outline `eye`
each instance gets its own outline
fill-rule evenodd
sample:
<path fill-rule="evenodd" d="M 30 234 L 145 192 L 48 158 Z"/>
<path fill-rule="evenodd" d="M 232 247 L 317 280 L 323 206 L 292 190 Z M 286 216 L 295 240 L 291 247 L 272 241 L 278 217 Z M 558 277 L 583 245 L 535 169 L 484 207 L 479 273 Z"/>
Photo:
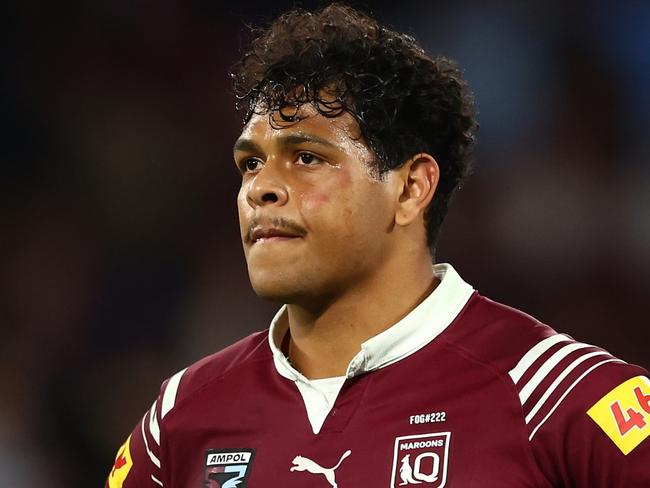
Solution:
<path fill-rule="evenodd" d="M 253 172 L 260 169 L 261 161 L 255 158 L 248 158 L 243 160 L 240 164 L 240 171 L 243 173 Z"/>
<path fill-rule="evenodd" d="M 314 155 L 310 153 L 300 153 L 299 156 L 299 160 L 301 164 L 306 165 L 312 165 L 316 163 L 321 161 L 321 159 Z"/>

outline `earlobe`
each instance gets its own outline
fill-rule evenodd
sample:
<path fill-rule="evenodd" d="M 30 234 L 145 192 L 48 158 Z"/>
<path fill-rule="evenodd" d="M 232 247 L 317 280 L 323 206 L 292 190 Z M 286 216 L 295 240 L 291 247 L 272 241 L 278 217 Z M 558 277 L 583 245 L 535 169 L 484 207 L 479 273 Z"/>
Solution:
<path fill-rule="evenodd" d="M 438 183 L 440 174 L 439 167 L 435 159 L 429 153 L 419 153 L 409 160 L 400 168 L 399 173 L 402 190 L 399 196 L 398 207 L 396 212 L 395 221 L 396 225 L 406 226 L 413 222 L 420 214 L 424 214 L 434 196 Z"/>

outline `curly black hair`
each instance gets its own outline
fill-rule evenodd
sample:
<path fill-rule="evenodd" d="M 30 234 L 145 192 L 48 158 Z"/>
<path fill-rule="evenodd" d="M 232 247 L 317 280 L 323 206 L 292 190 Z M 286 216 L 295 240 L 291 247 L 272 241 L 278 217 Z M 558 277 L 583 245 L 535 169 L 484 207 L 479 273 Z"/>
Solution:
<path fill-rule="evenodd" d="M 324 116 L 335 117 L 344 112 L 350 113 L 358 123 L 362 136 L 374 154 L 373 169 L 378 178 L 422 151 L 431 154 L 439 164 L 441 175 L 434 197 L 426 213 L 427 240 L 434 260 L 437 238 L 452 197 L 471 170 L 471 155 L 478 126 L 473 98 L 456 62 L 444 57 L 431 57 L 408 35 L 390 30 L 372 18 L 344 4 L 334 3 L 316 12 L 294 9 L 280 16 L 268 28 L 254 31 L 255 37 L 249 49 L 231 71 L 238 108 L 243 113 L 246 124 L 254 113 L 269 113 L 271 121 L 279 115 L 282 121 L 290 123 L 296 120 L 298 109 L 303 103 L 311 103 Z"/>

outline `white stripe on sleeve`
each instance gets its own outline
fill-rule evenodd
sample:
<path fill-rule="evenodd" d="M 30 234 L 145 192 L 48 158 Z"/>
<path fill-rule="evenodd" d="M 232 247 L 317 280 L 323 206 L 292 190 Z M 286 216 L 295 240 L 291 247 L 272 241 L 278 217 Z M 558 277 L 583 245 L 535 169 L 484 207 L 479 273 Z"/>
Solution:
<path fill-rule="evenodd" d="M 556 365 L 563 359 L 573 352 L 580 349 L 591 347 L 590 345 L 581 343 L 573 343 L 562 347 L 547 359 L 520 391 L 519 395 L 522 406 L 526 402 L 532 393 L 547 376 Z"/>
<path fill-rule="evenodd" d="M 176 400 L 176 396 L 179 386 L 181 378 L 187 369 L 187 367 L 172 376 L 168 382 L 167 386 L 163 395 L 161 407 L 161 419 L 173 408 Z"/>
<path fill-rule="evenodd" d="M 160 445 L 160 432 L 159 425 L 157 419 L 157 414 L 156 410 L 157 404 L 157 400 L 154 402 L 149 414 L 149 429 L 152 436 L 156 444 Z"/>
<path fill-rule="evenodd" d="M 623 363 L 625 362 L 616 358 L 611 358 L 599 362 L 595 364 L 588 369 L 574 381 L 549 411 L 547 414 L 540 422 L 532 431 L 528 439 L 531 440 L 542 426 L 549 418 L 559 406 L 566 397 L 581 380 L 590 373 L 597 368 L 605 364 L 612 362 L 618 362 Z"/>
<path fill-rule="evenodd" d="M 527 425 L 537 413 L 563 380 L 583 362 L 593 357 L 600 356 L 610 356 L 606 351 L 596 351 L 581 356 L 574 360 L 553 382 L 526 416 L 525 420 Z"/>
<path fill-rule="evenodd" d="M 143 418 L 141 425 L 142 435 L 147 453 L 148 453 L 149 457 L 155 466 L 157 466 L 160 470 L 161 466 L 161 465 L 160 461 L 152 451 L 150 450 L 148 441 L 147 440 L 147 436 L 145 432 L 145 419 Z"/>
<path fill-rule="evenodd" d="M 548 350 L 554 345 L 560 342 L 569 340 L 568 337 L 561 334 L 557 334 L 549 337 L 541 341 L 529 350 L 521 359 L 515 367 L 509 373 L 514 383 L 518 382 L 532 364 Z"/>

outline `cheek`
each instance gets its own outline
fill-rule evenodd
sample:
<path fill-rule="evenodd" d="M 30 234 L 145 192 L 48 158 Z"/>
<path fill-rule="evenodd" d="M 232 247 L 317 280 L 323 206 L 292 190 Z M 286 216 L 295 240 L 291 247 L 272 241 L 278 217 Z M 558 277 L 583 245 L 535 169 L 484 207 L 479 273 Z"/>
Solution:
<path fill-rule="evenodd" d="M 314 191 L 305 195 L 303 199 L 304 205 L 310 209 L 318 210 L 330 202 L 330 197 L 327 193 L 320 191 Z"/>
<path fill-rule="evenodd" d="M 349 173 L 345 171 L 341 171 L 327 179 L 325 185 L 323 180 L 310 187 L 308 191 L 303 194 L 301 199 L 305 207 L 310 210 L 320 210 L 326 207 L 328 211 L 334 210 L 330 208 L 333 205 L 340 208 L 345 206 L 348 200 L 347 193 L 351 184 L 351 178 Z"/>
<path fill-rule="evenodd" d="M 245 193 L 243 187 L 238 194 L 237 201 L 237 205 L 240 228 L 244 229 L 248 224 L 249 219 L 249 215 L 251 212 L 251 207 L 247 204 Z"/>
<path fill-rule="evenodd" d="M 241 214 L 243 208 L 246 203 L 246 198 L 245 194 L 246 190 L 243 185 L 241 186 L 238 193 L 237 198 L 237 202 L 238 210 Z"/>

